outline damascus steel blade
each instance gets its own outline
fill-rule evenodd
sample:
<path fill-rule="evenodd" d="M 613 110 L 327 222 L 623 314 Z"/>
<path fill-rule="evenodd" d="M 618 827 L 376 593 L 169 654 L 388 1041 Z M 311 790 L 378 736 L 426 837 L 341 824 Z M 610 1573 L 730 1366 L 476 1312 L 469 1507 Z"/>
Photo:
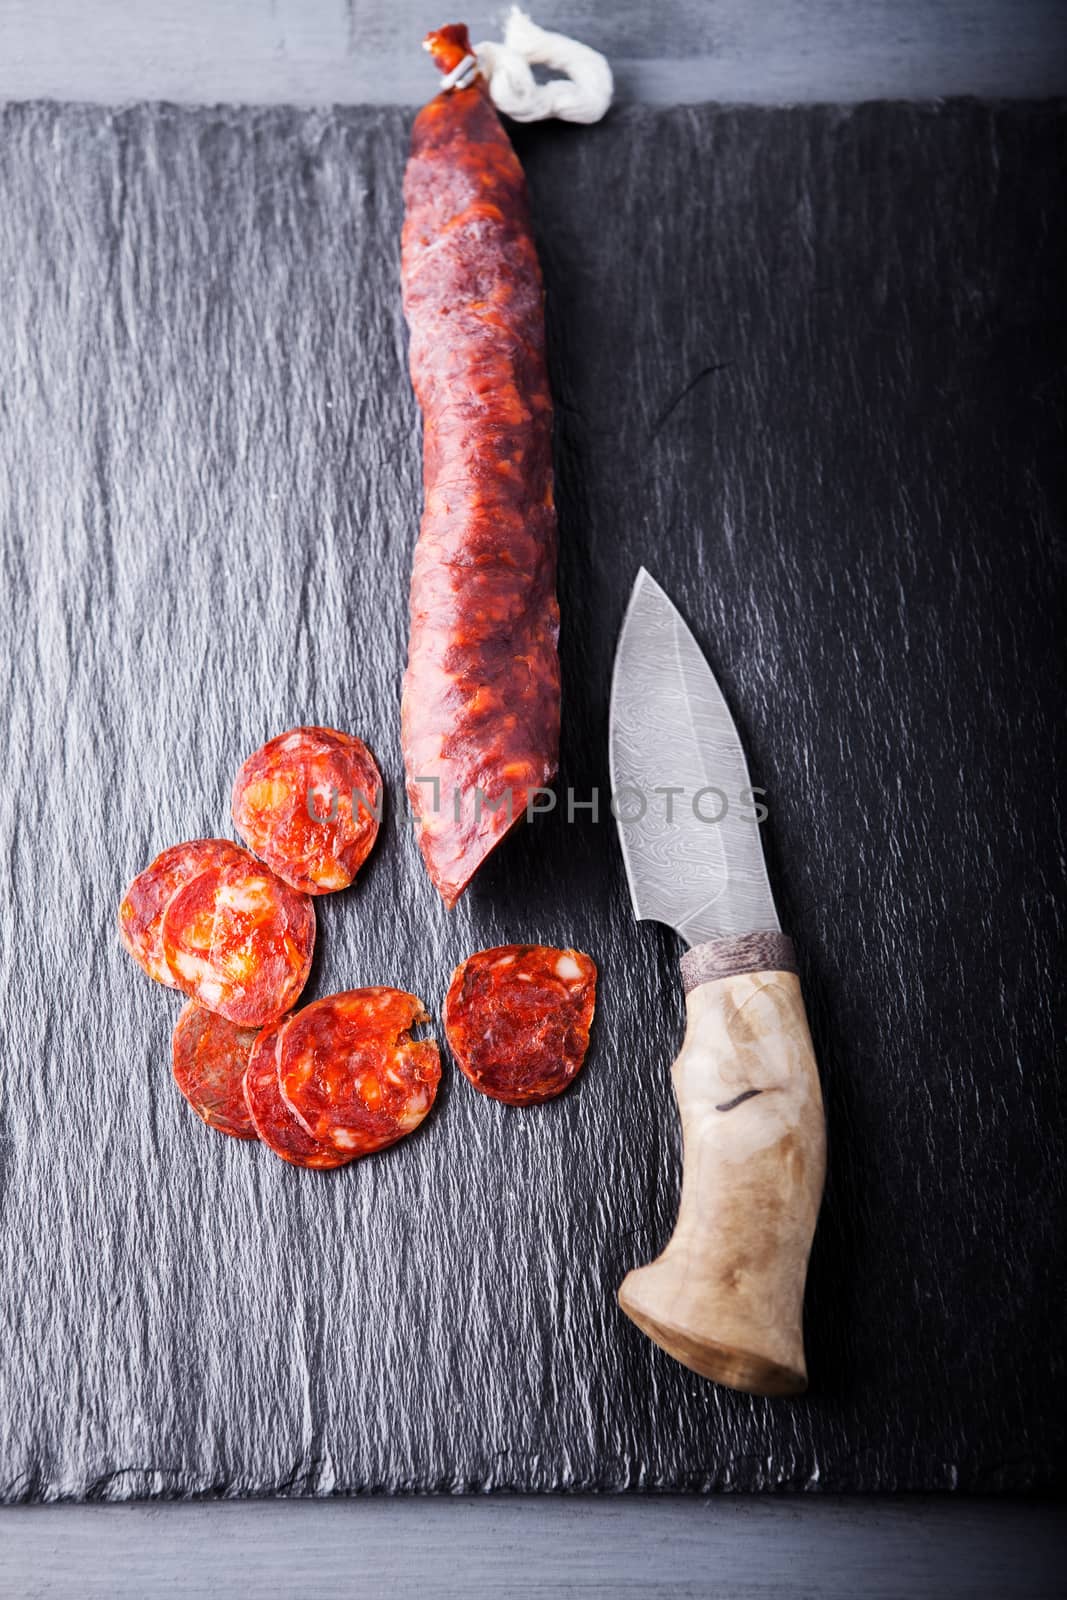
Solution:
<path fill-rule="evenodd" d="M 674 928 L 689 944 L 742 933 L 778 930 L 780 926 L 769 884 L 745 757 L 737 730 L 717 682 L 684 620 L 656 581 L 642 567 L 634 586 L 616 650 L 609 721 L 610 767 L 619 834 L 634 913 L 638 920 L 659 920 Z"/>

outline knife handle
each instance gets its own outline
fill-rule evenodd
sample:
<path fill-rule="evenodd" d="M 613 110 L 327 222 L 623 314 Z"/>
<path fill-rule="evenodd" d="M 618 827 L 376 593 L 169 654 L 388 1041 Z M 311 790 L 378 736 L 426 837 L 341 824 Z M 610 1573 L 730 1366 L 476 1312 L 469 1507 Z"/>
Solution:
<path fill-rule="evenodd" d="M 819 1080 L 791 941 L 776 932 L 713 941 L 693 948 L 681 961 L 688 1020 L 684 1043 L 671 1071 L 683 1131 L 683 1181 L 677 1221 L 670 1241 L 656 1261 L 628 1273 L 617 1295 L 623 1312 L 666 1352 L 696 1372 L 735 1389 L 768 1396 L 797 1395 L 808 1386 L 801 1323 L 806 1272 L 825 1176 L 825 1128 Z"/>

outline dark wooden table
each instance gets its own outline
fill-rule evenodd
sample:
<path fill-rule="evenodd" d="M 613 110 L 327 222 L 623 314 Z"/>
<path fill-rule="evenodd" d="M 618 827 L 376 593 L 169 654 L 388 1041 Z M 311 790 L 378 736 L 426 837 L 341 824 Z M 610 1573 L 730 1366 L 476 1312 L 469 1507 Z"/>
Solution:
<path fill-rule="evenodd" d="M 305 1595 L 319 1589 L 396 1594 L 765 1594 L 1034 1596 L 1058 1593 L 1063 1554 L 1054 1507 L 957 1499 L 698 1498 L 574 1499 L 399 1500 L 6 1509 L 0 1516 L 0 1595 L 104 1597 L 193 1594 Z M 627 0 L 605 9 L 584 0 L 539 0 L 536 20 L 572 31 L 611 56 L 621 98 L 662 104 L 719 100 L 776 103 L 975 95 L 1031 99 L 1067 92 L 1063 9 L 1055 0 L 868 3 L 843 9 L 830 1 L 778 0 L 755 9 L 740 0 L 679 0 L 652 8 Z M 192 0 L 178 9 L 163 0 L 98 0 L 77 9 L 53 0 L 0 0 L 0 99 L 286 103 L 418 103 L 429 92 L 428 70 L 410 42 L 443 17 L 435 0 L 272 0 Z M 474 38 L 498 35 L 491 13 L 468 12 Z"/>

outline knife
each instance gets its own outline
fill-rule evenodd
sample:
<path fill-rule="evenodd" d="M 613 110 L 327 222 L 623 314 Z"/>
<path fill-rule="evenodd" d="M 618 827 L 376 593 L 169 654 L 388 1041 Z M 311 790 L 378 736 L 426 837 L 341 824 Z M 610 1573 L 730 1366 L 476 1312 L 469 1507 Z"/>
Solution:
<path fill-rule="evenodd" d="M 801 1324 L 805 1277 L 825 1176 L 825 1129 L 819 1080 L 791 940 L 781 932 L 762 852 L 757 808 L 739 735 L 718 684 L 692 634 L 668 596 L 643 567 L 636 580 L 617 646 L 611 694 L 609 733 L 613 802 L 634 915 L 671 926 L 690 947 L 680 962 L 687 1016 L 685 1039 L 671 1071 L 683 1132 L 683 1179 L 675 1231 L 658 1259 L 627 1273 L 618 1293 L 621 1310 L 658 1345 L 690 1369 L 732 1388 L 763 1395 L 796 1395 L 808 1386 Z"/>

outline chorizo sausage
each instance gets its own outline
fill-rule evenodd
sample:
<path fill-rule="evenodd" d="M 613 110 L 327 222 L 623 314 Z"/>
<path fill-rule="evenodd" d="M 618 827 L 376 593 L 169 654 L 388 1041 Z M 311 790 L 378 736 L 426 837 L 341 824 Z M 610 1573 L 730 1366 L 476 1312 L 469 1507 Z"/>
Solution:
<path fill-rule="evenodd" d="M 117 913 L 120 938 L 126 950 L 151 978 L 171 988 L 178 987 L 166 964 L 161 935 L 163 913 L 172 895 L 203 868 L 241 856 L 240 848 L 226 839 L 200 839 L 172 846 L 161 852 L 147 868 L 135 877 L 127 889 Z"/>
<path fill-rule="evenodd" d="M 509 945 L 477 952 L 455 969 L 446 998 L 444 1014 L 446 1039 L 463 1073 L 479 1092 L 512 1105 L 530 1105 L 555 1097 L 570 1085 L 584 1062 L 595 1005 L 597 969 L 590 957 L 576 950 L 523 945 Z"/>
<path fill-rule="evenodd" d="M 200 1119 L 218 1131 L 243 1140 L 258 1138 L 243 1094 L 243 1083 L 250 1053 L 257 1038 L 256 1030 L 237 1026 L 190 1001 L 183 1007 L 174 1029 L 172 1042 L 173 1074 L 179 1090 Z"/>
<path fill-rule="evenodd" d="M 283 1030 L 279 1046 L 278 1077 L 282 1097 L 302 1127 L 316 1140 L 351 1158 L 384 1149 L 413 1131 L 431 1109 L 440 1078 L 440 1059 L 436 1041 L 411 1039 L 410 1028 L 429 1019 L 420 1001 L 409 993 L 386 987 L 368 987 L 329 996 L 304 1007 Z"/>
<path fill-rule="evenodd" d="M 340 1167 L 348 1163 L 353 1157 L 313 1138 L 296 1119 L 281 1097 L 278 1076 L 279 1041 L 289 1020 L 285 1020 L 260 1032 L 249 1056 L 244 1078 L 244 1096 L 251 1122 L 260 1140 L 282 1159 L 296 1166 L 321 1170 Z"/>
<path fill-rule="evenodd" d="M 315 915 L 311 900 L 285 884 L 247 852 L 235 849 L 235 858 L 200 871 L 173 894 L 163 913 L 161 933 L 165 962 L 175 985 L 202 1006 L 241 1026 L 260 1027 L 276 1021 L 294 1005 L 309 975 L 315 942 Z"/>
<path fill-rule="evenodd" d="M 351 735 L 323 727 L 298 727 L 272 739 L 244 762 L 235 779 L 231 811 L 237 830 L 248 845 L 282 880 L 301 892 L 316 895 L 348 888 L 370 851 L 378 831 L 382 788 L 379 770 L 365 743 Z"/>
<path fill-rule="evenodd" d="M 525 814 L 533 791 L 549 783 L 557 768 L 560 707 L 556 581 L 557 536 L 551 457 L 552 406 L 546 368 L 542 281 L 531 228 L 523 172 L 479 74 L 469 85 L 439 93 L 416 117 L 404 185 L 406 211 L 402 243 L 403 302 L 410 335 L 410 373 L 424 422 L 424 508 L 411 579 L 409 652 L 402 697 L 401 734 L 410 803 L 428 873 L 450 908 L 488 854 Z M 470 50 L 466 27 L 452 26 L 430 34 L 426 42 L 441 70 L 452 71 Z"/>

